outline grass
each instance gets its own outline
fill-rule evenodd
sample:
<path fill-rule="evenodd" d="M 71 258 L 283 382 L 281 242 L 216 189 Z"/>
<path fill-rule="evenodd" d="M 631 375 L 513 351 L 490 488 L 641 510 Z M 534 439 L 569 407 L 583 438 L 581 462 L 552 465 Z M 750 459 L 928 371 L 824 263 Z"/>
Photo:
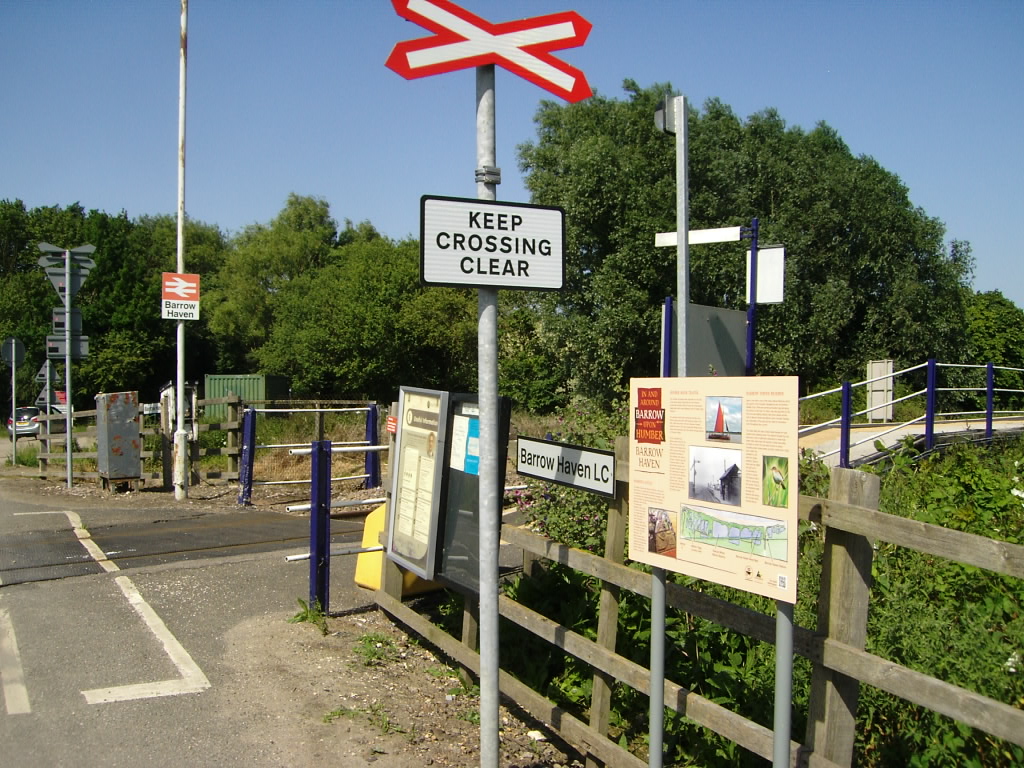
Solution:
<path fill-rule="evenodd" d="M 326 636 L 329 631 L 326 619 L 327 618 L 318 601 L 314 600 L 312 604 L 308 604 L 299 597 L 297 601 L 301 610 L 288 620 L 289 623 L 310 623 L 319 629 L 322 635 Z"/>
<path fill-rule="evenodd" d="M 17 454 L 16 465 L 32 467 L 36 466 L 38 460 L 37 458 L 40 448 L 39 443 L 35 441 L 30 441 L 26 438 L 19 438 L 17 445 Z M 22 447 L 23 443 L 28 444 L 27 447 Z"/>
<path fill-rule="evenodd" d="M 354 648 L 354 652 L 362 658 L 364 666 L 383 666 L 399 658 L 398 650 L 393 640 L 387 635 L 380 633 L 369 633 L 360 637 Z"/>
<path fill-rule="evenodd" d="M 331 723 L 336 720 L 342 718 L 353 718 L 367 713 L 367 710 L 359 708 L 354 708 L 340 707 L 325 714 L 321 720 L 325 723 Z"/>

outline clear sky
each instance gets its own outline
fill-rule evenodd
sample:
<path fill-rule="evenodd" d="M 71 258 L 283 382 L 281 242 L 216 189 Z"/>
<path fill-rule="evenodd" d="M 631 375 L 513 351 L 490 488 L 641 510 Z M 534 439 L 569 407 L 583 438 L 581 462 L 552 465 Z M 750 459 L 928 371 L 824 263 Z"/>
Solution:
<path fill-rule="evenodd" d="M 1024 3 L 1019 0 L 678 0 L 459 0 L 462 6 L 493 22 L 576 9 L 594 25 L 586 46 L 555 53 L 584 72 L 597 92 L 619 98 L 626 77 L 644 86 L 669 81 L 696 105 L 717 96 L 742 118 L 771 106 L 790 124 L 809 129 L 822 120 L 835 128 L 854 153 L 872 156 L 902 179 L 914 204 L 946 223 L 946 237 L 969 240 L 977 261 L 975 289 L 998 290 L 1024 308 L 1024 269 L 1017 225 L 1024 219 Z M 191 0 L 189 7 L 186 211 L 230 233 L 274 218 L 291 192 L 325 198 L 338 222 L 368 220 L 392 238 L 418 235 L 421 194 L 475 197 L 475 75 L 470 70 L 407 81 L 383 66 L 394 44 L 430 33 L 399 17 L 388 0 Z M 0 199 L 23 199 L 28 207 L 72 204 L 133 217 L 177 211 L 179 0 L 0 0 Z M 515 145 L 535 138 L 533 115 L 548 92 L 499 68 L 496 85 L 498 161 L 504 175 L 498 199 L 528 201 L 516 160 Z"/>

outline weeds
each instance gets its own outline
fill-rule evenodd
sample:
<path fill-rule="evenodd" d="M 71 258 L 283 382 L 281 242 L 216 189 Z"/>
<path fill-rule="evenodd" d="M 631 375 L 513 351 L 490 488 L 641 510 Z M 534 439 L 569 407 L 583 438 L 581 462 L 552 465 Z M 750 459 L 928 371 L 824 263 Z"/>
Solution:
<path fill-rule="evenodd" d="M 364 666 L 383 666 L 399 658 L 398 650 L 393 640 L 387 635 L 380 633 L 369 633 L 360 637 L 354 648 L 355 653 L 362 658 Z"/>
<path fill-rule="evenodd" d="M 323 716 L 322 721 L 329 724 L 338 719 L 343 718 L 352 718 L 369 713 L 365 709 L 355 708 L 340 707 L 327 713 Z"/>
<path fill-rule="evenodd" d="M 318 600 L 314 600 L 312 604 L 308 604 L 299 597 L 298 602 L 301 610 L 288 620 L 289 623 L 300 623 L 307 622 L 312 624 L 319 629 L 322 635 L 326 636 L 329 631 L 325 614 L 320 605 Z"/>

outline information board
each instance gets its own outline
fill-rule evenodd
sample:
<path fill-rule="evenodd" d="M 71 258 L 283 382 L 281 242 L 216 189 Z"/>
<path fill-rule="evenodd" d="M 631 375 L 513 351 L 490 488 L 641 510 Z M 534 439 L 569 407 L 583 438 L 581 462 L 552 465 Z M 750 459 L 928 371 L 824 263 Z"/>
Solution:
<path fill-rule="evenodd" d="M 445 477 L 442 545 L 437 576 L 452 586 L 473 592 L 479 592 L 479 574 L 480 420 L 476 394 L 451 394 L 450 447 Z M 500 397 L 499 402 L 498 424 L 499 430 L 497 491 L 499 500 L 503 494 L 511 403 L 508 397 Z"/>
<path fill-rule="evenodd" d="M 433 579 L 435 574 L 435 559 L 440 509 L 445 450 L 447 439 L 448 392 L 400 387 L 398 431 L 395 439 L 396 465 L 391 471 L 392 489 L 388 536 L 388 556 L 422 578 Z"/>
<path fill-rule="evenodd" d="M 798 377 L 689 377 L 631 379 L 629 558 L 634 560 L 786 602 L 796 602 L 798 493 Z"/>

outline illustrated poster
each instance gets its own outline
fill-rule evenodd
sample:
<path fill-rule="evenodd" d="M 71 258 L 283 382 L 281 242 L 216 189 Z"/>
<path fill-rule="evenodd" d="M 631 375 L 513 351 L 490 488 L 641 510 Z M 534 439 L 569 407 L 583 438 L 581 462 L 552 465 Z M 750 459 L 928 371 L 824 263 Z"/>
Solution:
<path fill-rule="evenodd" d="M 798 493 L 798 379 L 794 377 L 689 377 L 631 379 L 631 393 L 629 558 L 637 561 L 787 602 L 796 602 Z"/>

